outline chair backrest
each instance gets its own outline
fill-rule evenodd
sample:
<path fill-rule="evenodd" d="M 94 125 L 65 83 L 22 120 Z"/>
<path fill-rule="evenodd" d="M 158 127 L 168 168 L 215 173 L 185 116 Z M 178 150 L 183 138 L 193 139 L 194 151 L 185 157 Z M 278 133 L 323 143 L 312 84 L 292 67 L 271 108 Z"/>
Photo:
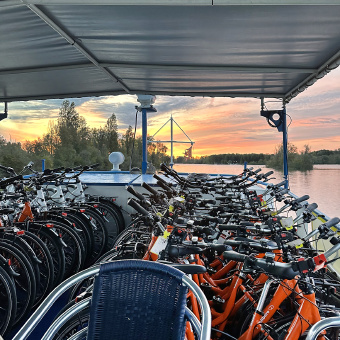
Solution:
<path fill-rule="evenodd" d="M 149 340 L 154 339 L 166 340 L 175 339 L 184 339 L 185 329 L 185 312 L 187 289 L 182 283 L 184 273 L 176 269 L 159 263 L 139 260 L 125 260 L 101 264 L 99 275 L 95 278 L 88 331 L 88 339 L 95 340 L 116 339 L 114 340 L 127 339 Z"/>

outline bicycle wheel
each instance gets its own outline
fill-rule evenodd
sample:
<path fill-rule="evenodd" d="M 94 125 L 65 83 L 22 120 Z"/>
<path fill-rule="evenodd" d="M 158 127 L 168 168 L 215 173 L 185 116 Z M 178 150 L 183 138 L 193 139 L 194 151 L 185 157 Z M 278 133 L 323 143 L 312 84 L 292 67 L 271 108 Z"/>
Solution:
<path fill-rule="evenodd" d="M 56 214 L 49 214 L 46 219 L 47 220 L 55 221 L 55 222 L 64 226 L 68 228 L 76 240 L 75 242 L 79 248 L 81 256 L 80 259 L 80 268 L 82 268 L 85 262 L 86 254 L 87 254 L 86 245 L 86 241 L 84 233 L 82 229 L 77 227 L 77 224 L 67 219 L 67 214 L 66 212 L 66 216 L 60 216 Z"/>
<path fill-rule="evenodd" d="M 92 265 L 102 254 L 106 246 L 107 242 L 107 237 L 108 233 L 105 227 L 105 222 L 99 212 L 94 209 L 87 207 L 83 213 L 88 219 L 93 231 L 94 239 L 94 244 L 92 252 L 89 259 L 86 263 L 86 267 Z"/>
<path fill-rule="evenodd" d="M 125 220 L 123 215 L 122 210 L 115 202 L 115 198 L 103 197 L 99 197 L 99 201 L 104 204 L 107 205 L 116 212 L 116 215 L 118 219 L 119 225 L 119 230 L 120 232 L 124 230 L 126 225 Z"/>
<path fill-rule="evenodd" d="M 3 235 L 2 241 L 3 241 L 10 244 L 14 246 L 22 252 L 30 263 L 31 266 L 34 271 L 36 283 L 36 288 L 37 290 L 40 285 L 40 274 L 39 261 L 35 253 L 29 244 L 24 240 L 23 235 L 18 236 L 16 233 L 10 232 L 9 234 L 8 232 Z"/>
<path fill-rule="evenodd" d="M 113 246 L 113 248 L 115 248 L 119 246 L 128 242 L 140 242 L 144 244 L 150 244 L 152 236 L 149 227 L 142 224 L 138 224 L 140 225 L 134 225 L 129 227 L 119 234 Z"/>
<path fill-rule="evenodd" d="M 106 251 L 111 249 L 114 243 L 114 242 L 121 231 L 122 228 L 121 228 L 120 224 L 119 219 L 115 210 L 107 204 L 103 203 L 104 202 L 100 202 L 93 205 L 96 207 L 96 208 L 101 214 L 104 220 L 106 229 L 107 231 L 107 244 L 105 250 Z"/>
<path fill-rule="evenodd" d="M 57 286 L 63 279 L 65 271 L 65 259 L 64 246 L 59 235 L 51 228 L 49 228 L 42 224 L 30 223 L 28 228 L 30 232 L 34 233 L 36 235 L 44 242 L 48 249 L 51 255 L 53 262 L 54 275 L 53 276 L 53 285 Z"/>
<path fill-rule="evenodd" d="M 0 253 L 10 264 L 15 273 L 20 274 L 13 277 L 15 285 L 17 297 L 17 310 L 14 322 L 13 324 L 16 324 L 30 312 L 35 300 L 36 294 L 36 284 L 34 271 L 26 257 L 14 246 L 0 240 Z"/>
<path fill-rule="evenodd" d="M 74 230 L 73 230 L 68 226 L 60 222 L 52 221 L 46 221 L 46 223 L 53 224 L 53 227 L 65 243 L 67 247 L 64 247 L 65 261 L 65 268 L 64 279 L 78 272 L 82 266 L 83 250 L 82 242 L 81 240 Z"/>
<path fill-rule="evenodd" d="M 82 213 L 78 212 L 68 212 L 66 218 L 72 223 L 74 223 L 76 228 L 82 230 L 82 233 L 79 234 L 85 247 L 85 255 L 84 262 L 88 261 L 93 250 L 94 240 L 94 236 L 93 231 L 88 219 Z"/>
<path fill-rule="evenodd" d="M 40 261 L 39 267 L 40 273 L 40 284 L 37 288 L 36 300 L 33 307 L 36 307 L 47 295 L 53 288 L 53 281 L 54 269 L 53 260 L 51 255 L 47 247 L 39 237 L 33 233 L 26 230 L 23 236 L 25 240 L 31 247 Z"/>
<path fill-rule="evenodd" d="M 58 332 L 52 339 L 55 340 L 65 340 L 69 338 L 72 335 L 76 333 L 80 330 L 88 326 L 88 325 L 90 310 L 88 307 L 70 319 L 66 324 L 62 326 Z M 84 339 L 86 338 L 85 336 Z"/>
<path fill-rule="evenodd" d="M 6 331 L 10 331 L 12 324 L 13 324 L 16 313 L 17 302 L 15 285 L 12 279 L 8 274 L 2 266 L 5 265 L 6 261 L 2 256 L 0 262 L 2 263 L 0 266 L 0 335 L 5 337 Z"/>

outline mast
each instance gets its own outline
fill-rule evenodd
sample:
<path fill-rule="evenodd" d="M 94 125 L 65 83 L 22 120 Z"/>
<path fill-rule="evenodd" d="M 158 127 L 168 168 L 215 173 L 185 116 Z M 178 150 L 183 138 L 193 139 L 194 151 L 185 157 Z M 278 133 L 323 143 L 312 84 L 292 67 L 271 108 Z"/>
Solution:
<path fill-rule="evenodd" d="M 157 135 L 159 131 L 161 131 L 170 121 L 170 140 L 161 141 L 161 140 L 154 141 L 154 142 L 159 143 L 170 143 L 170 167 L 172 168 L 174 164 L 173 151 L 174 143 L 190 143 L 192 149 L 192 147 L 195 142 L 193 142 L 190 138 L 179 125 L 173 118 L 172 113 L 171 116 L 163 126 L 159 129 L 157 131 L 152 137 L 152 139 Z M 174 126 L 174 122 L 177 126 L 188 139 L 190 141 L 175 141 L 173 137 Z"/>

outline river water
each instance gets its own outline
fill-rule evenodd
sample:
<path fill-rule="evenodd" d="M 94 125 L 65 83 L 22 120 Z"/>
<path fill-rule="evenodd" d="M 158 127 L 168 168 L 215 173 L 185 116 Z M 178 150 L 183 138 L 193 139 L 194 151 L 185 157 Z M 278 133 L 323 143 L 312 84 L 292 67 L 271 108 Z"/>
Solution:
<path fill-rule="evenodd" d="M 340 216 L 340 165 L 330 165 L 315 165 L 313 170 L 305 172 L 297 171 L 293 171 L 289 173 L 290 191 L 299 196 L 307 194 L 310 196 L 309 203 L 316 202 L 319 207 L 318 209 L 326 215 L 330 217 Z M 202 164 L 175 164 L 174 169 L 179 172 L 193 172 L 200 173 L 223 174 L 237 174 L 241 173 L 243 169 L 243 165 L 224 165 Z M 273 183 L 280 183 L 283 179 L 283 172 L 273 170 L 275 179 L 272 180 Z M 262 168 L 264 173 L 272 169 L 264 167 L 266 166 L 255 165 L 253 169 Z M 253 165 L 248 165 L 249 167 Z"/>

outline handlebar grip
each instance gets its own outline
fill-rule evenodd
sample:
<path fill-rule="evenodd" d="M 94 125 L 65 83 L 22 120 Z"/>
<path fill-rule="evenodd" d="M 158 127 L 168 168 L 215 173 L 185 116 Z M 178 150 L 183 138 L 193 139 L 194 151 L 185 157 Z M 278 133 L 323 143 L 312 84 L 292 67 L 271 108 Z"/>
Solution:
<path fill-rule="evenodd" d="M 159 193 L 149 185 L 147 183 L 143 182 L 142 185 L 142 187 L 146 189 L 148 191 L 155 196 L 159 196 Z"/>
<path fill-rule="evenodd" d="M 200 247 L 191 245 L 187 246 L 180 245 L 174 246 L 176 245 L 172 245 L 168 247 L 168 252 L 171 257 L 179 257 L 188 255 L 193 254 L 202 254 L 203 252 L 203 251 Z"/>
<path fill-rule="evenodd" d="M 216 204 L 216 200 L 214 199 L 202 199 L 201 202 L 205 204 Z"/>
<path fill-rule="evenodd" d="M 158 180 L 157 183 L 160 187 L 166 191 L 171 192 L 172 192 L 172 190 L 168 185 L 163 182 Z"/>
<path fill-rule="evenodd" d="M 145 216 L 149 216 L 151 214 L 148 211 L 141 206 L 132 198 L 130 198 L 127 203 L 130 206 L 134 209 L 141 214 Z"/>
<path fill-rule="evenodd" d="M 258 173 L 263 169 L 259 168 L 252 173 L 256 174 Z"/>
<path fill-rule="evenodd" d="M 243 254 L 238 253 L 234 251 L 224 251 L 223 254 L 223 258 L 227 260 L 231 260 L 239 262 L 244 262 L 247 256 Z"/>
<path fill-rule="evenodd" d="M 126 189 L 127 189 L 127 191 L 139 199 L 139 200 L 144 201 L 145 199 L 145 197 L 140 193 L 136 191 L 135 191 L 133 187 L 129 185 Z"/>
<path fill-rule="evenodd" d="M 16 176 L 6 179 L 2 181 L 0 181 L 0 187 L 3 187 L 11 184 L 18 180 L 22 180 L 23 178 L 23 176 L 21 175 L 17 175 L 19 176 Z"/>
<path fill-rule="evenodd" d="M 273 174 L 274 172 L 275 171 L 270 171 L 262 175 L 262 178 L 266 178 Z"/>
<path fill-rule="evenodd" d="M 262 268 L 265 272 L 273 275 L 278 278 L 283 279 L 292 279 L 297 275 L 301 274 L 299 270 L 294 270 L 293 267 L 292 263 L 275 262 L 268 262 L 264 259 L 254 259 L 254 261 L 248 262 L 246 262 L 245 266 L 248 266 L 248 264 L 254 269 L 258 268 Z"/>
<path fill-rule="evenodd" d="M 309 195 L 305 195 L 303 196 L 298 198 L 292 201 L 291 203 L 299 203 L 307 200 L 311 197 Z"/>
<path fill-rule="evenodd" d="M 340 219 L 337 217 L 335 217 L 333 218 L 325 223 L 324 222 L 324 227 L 329 228 L 333 227 L 334 226 L 340 222 Z"/>
<path fill-rule="evenodd" d="M 313 204 L 309 204 L 305 210 L 306 212 L 310 212 L 310 213 L 316 209 L 318 208 L 318 204 L 316 203 L 311 203 Z"/>
<path fill-rule="evenodd" d="M 216 227 L 221 231 L 227 230 L 232 231 L 236 231 L 240 229 L 241 229 L 241 227 L 237 225 L 230 225 L 224 224 L 220 224 Z"/>
<path fill-rule="evenodd" d="M 156 180 L 161 182 L 167 185 L 168 182 L 166 181 L 162 178 L 156 174 L 153 175 L 153 176 Z"/>
<path fill-rule="evenodd" d="M 228 251 L 228 247 L 229 249 L 233 249 L 229 246 L 224 244 L 212 244 L 208 247 L 220 254 L 225 251 Z"/>
<path fill-rule="evenodd" d="M 170 170 L 163 162 L 160 166 L 160 168 L 161 170 L 166 172 L 169 173 L 170 171 Z"/>

